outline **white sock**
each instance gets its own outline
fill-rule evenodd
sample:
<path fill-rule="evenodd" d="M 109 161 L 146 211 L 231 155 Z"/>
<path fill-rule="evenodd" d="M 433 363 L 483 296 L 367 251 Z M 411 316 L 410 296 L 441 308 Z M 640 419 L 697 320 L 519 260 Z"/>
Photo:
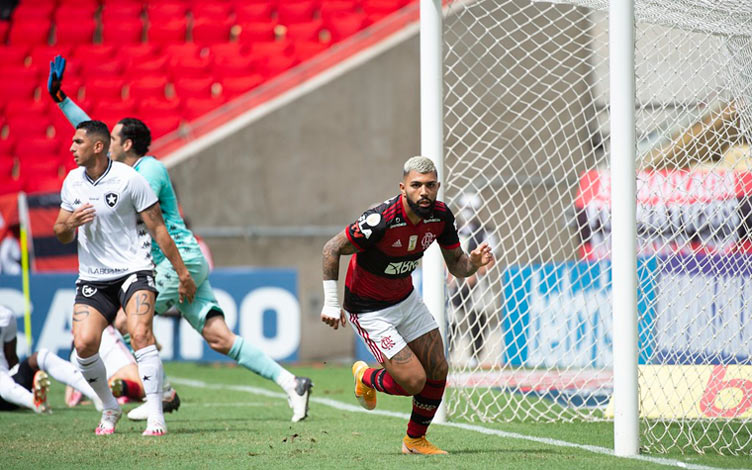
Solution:
<path fill-rule="evenodd" d="M 119 406 L 108 385 L 105 366 L 98 353 L 86 358 L 82 358 L 77 355 L 76 361 L 79 369 L 89 385 L 100 399 L 102 402 L 104 409 L 119 409 Z"/>
<path fill-rule="evenodd" d="M 37 361 L 39 368 L 47 373 L 56 380 L 77 389 L 90 399 L 95 401 L 97 396 L 95 391 L 88 384 L 80 371 L 74 365 L 52 353 L 46 349 L 42 348 L 37 351 Z"/>
<path fill-rule="evenodd" d="M 162 390 L 163 368 L 159 353 L 155 345 L 151 345 L 134 352 L 137 361 L 139 372 L 144 389 L 149 418 L 164 421 L 162 405 Z"/>
<path fill-rule="evenodd" d="M 295 388 L 296 384 L 295 376 L 284 368 L 279 373 L 275 380 L 275 381 L 284 391 L 288 393 L 292 392 Z"/>
<path fill-rule="evenodd" d="M 10 375 L 5 372 L 0 372 L 0 397 L 7 402 L 34 410 L 33 395 L 30 391 L 15 382 Z"/>

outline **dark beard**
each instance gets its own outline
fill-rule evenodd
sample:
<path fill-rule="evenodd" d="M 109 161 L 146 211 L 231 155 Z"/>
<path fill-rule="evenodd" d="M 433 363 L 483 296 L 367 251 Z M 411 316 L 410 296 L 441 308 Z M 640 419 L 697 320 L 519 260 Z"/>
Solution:
<path fill-rule="evenodd" d="M 421 218 L 424 219 L 431 217 L 433 214 L 433 210 L 435 205 L 435 201 L 431 201 L 431 205 L 427 207 L 423 207 L 412 201 L 406 197 L 407 202 L 412 211 L 416 214 Z"/>

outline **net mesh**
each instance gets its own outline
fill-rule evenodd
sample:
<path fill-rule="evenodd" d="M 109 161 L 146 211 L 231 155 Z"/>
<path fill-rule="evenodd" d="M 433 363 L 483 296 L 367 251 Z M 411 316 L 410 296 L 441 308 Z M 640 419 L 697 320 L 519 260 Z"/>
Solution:
<path fill-rule="evenodd" d="M 563 4 L 523 0 L 449 1 L 444 21 L 445 197 L 455 212 L 464 249 L 471 249 L 486 240 L 493 246 L 497 262 L 474 277 L 450 281 L 447 331 L 451 372 L 446 404 L 450 418 L 484 421 L 531 420 L 539 422 L 596 421 L 612 419 L 613 366 L 611 316 L 608 17 L 606 1 L 577 0 Z M 752 454 L 752 325 L 749 310 L 752 294 L 749 229 L 752 224 L 748 137 L 752 128 L 752 46 L 752 4 L 748 1 L 636 1 L 636 95 L 638 234 L 639 393 L 643 452 L 689 451 Z"/>

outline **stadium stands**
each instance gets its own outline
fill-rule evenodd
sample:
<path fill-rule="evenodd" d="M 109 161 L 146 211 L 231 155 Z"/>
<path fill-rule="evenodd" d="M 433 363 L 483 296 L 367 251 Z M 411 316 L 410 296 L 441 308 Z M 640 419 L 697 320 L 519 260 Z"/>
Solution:
<path fill-rule="evenodd" d="M 58 54 L 68 58 L 63 87 L 67 94 L 93 116 L 111 125 L 126 115 L 143 118 L 151 128 L 155 139 L 179 129 L 183 123 L 192 121 L 351 36 L 414 0 L 20 0 L 9 22 L 0 21 L 0 74 L 3 78 L 0 99 L 0 192 L 47 189 L 58 183 L 63 171 L 73 165 L 68 148 L 70 125 L 46 97 L 48 63 Z M 18 145 L 29 138 L 35 143 Z"/>

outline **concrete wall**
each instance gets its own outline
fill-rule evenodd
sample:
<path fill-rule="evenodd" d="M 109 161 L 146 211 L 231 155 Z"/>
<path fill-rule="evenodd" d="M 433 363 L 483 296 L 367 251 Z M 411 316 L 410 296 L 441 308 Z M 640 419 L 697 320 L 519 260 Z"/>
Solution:
<path fill-rule="evenodd" d="M 414 37 L 308 95 L 270 114 L 196 156 L 180 163 L 170 171 L 184 210 L 199 234 L 201 227 L 222 226 L 345 226 L 357 218 L 368 206 L 397 194 L 402 162 L 420 151 L 419 82 L 419 41 Z M 300 358 L 310 360 L 352 356 L 353 340 L 350 326 L 336 332 L 319 321 L 319 314 L 323 299 L 321 284 L 321 250 L 328 237 L 262 238 L 250 239 L 206 238 L 217 266 L 284 266 L 298 268 L 303 331 Z M 340 272 L 340 289 L 344 285 L 347 257 L 343 261 Z"/>

